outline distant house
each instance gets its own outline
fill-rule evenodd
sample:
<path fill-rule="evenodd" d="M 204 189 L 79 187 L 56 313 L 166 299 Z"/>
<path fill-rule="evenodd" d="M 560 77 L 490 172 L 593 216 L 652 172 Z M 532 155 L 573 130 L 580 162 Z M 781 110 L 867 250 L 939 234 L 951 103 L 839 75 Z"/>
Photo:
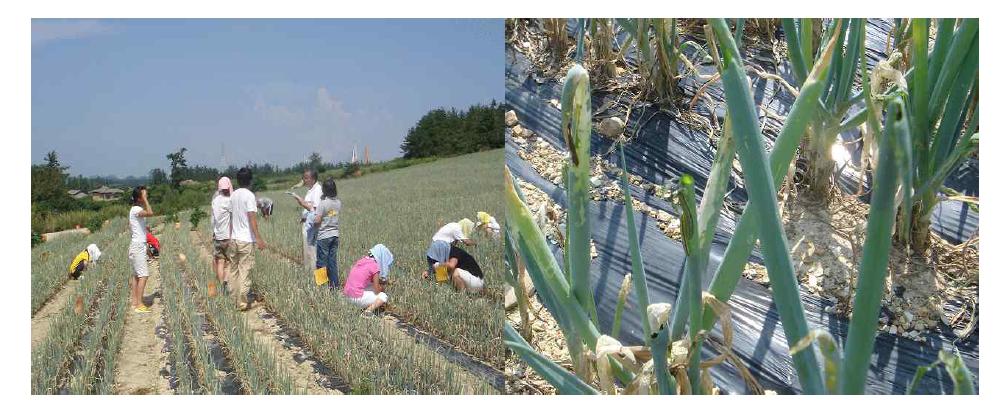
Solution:
<path fill-rule="evenodd" d="M 75 190 L 69 190 L 68 193 L 71 197 L 75 199 L 80 199 L 85 198 L 89 195 L 81 190 L 77 190 L 73 189 Z"/>
<path fill-rule="evenodd" d="M 179 182 L 179 185 L 182 186 L 189 186 L 196 185 L 197 183 L 197 181 L 191 179 L 187 179 Z"/>
<path fill-rule="evenodd" d="M 124 193 L 124 191 L 120 189 L 114 188 L 110 188 L 106 186 L 102 185 L 102 186 L 89 192 L 89 193 L 95 201 L 111 201 L 120 199 Z"/>

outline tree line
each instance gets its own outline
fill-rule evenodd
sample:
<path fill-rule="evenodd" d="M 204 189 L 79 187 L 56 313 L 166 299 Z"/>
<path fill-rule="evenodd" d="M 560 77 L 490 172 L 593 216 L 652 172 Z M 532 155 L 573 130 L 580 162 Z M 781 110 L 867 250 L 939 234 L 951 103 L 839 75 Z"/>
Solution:
<path fill-rule="evenodd" d="M 482 105 L 474 105 L 465 110 L 439 108 L 432 110 L 423 116 L 414 127 L 410 128 L 401 146 L 405 158 L 420 158 L 436 156 L 450 156 L 504 147 L 504 123 L 503 116 L 506 106 L 493 100 L 490 104 Z"/>

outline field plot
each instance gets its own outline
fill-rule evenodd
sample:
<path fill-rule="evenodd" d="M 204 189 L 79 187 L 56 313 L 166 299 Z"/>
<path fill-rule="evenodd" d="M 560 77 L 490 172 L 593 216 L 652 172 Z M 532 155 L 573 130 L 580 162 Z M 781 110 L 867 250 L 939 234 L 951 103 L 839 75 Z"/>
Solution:
<path fill-rule="evenodd" d="M 186 213 L 180 225 L 153 226 L 162 246 L 158 269 L 152 268 L 144 300 L 154 312 L 136 315 L 128 304 L 129 267 L 126 256 L 128 241 L 123 219 L 116 219 L 93 235 L 42 244 L 32 251 L 32 392 L 39 394 L 91 393 L 112 394 L 158 393 L 163 394 L 498 394 L 502 386 L 502 375 L 496 368 L 502 364 L 500 290 L 501 242 L 484 240 L 472 251 L 483 266 L 490 293 L 472 297 L 420 279 L 424 252 L 439 220 L 453 221 L 465 216 L 474 218 L 477 210 L 502 213 L 498 184 L 502 151 L 490 151 L 342 181 L 339 185 L 344 204 L 340 261 L 342 272 L 371 245 L 382 242 L 392 247 L 396 260 L 389 292 L 393 298 L 389 316 L 368 318 L 340 296 L 315 286 L 311 273 L 302 269 L 298 216 L 285 195 L 273 194 L 279 214 L 263 222 L 262 230 L 273 248 L 257 252 L 252 291 L 258 302 L 250 312 L 235 311 L 235 300 L 213 281 L 207 227 L 193 229 Z M 104 252 L 99 264 L 78 281 L 66 281 L 67 262 L 89 243 L 97 243 Z M 451 192 L 455 195 L 435 205 L 432 199 Z"/>
<path fill-rule="evenodd" d="M 480 298 L 456 293 L 450 287 L 436 285 L 419 277 L 426 268 L 426 251 L 431 237 L 440 225 L 466 217 L 474 219 L 477 211 L 489 212 L 500 220 L 503 212 L 500 190 L 502 182 L 499 171 L 503 156 L 502 151 L 491 151 L 462 156 L 398 170 L 338 181 L 338 194 L 343 204 L 340 220 L 341 233 L 338 257 L 339 278 L 342 283 L 351 265 L 377 243 L 384 243 L 395 255 L 388 312 L 406 322 L 497 368 L 504 363 L 504 351 L 500 339 L 502 320 L 502 241 L 490 239 L 478 234 L 476 246 L 468 249 L 484 269 L 485 281 L 484 293 Z M 261 231 L 272 248 L 291 261 L 301 263 L 302 249 L 298 207 L 293 199 L 281 192 L 269 191 L 262 194 L 273 199 L 276 205 L 273 217 L 261 223 Z M 313 275 L 302 267 L 303 271 L 294 273 L 304 279 Z"/>

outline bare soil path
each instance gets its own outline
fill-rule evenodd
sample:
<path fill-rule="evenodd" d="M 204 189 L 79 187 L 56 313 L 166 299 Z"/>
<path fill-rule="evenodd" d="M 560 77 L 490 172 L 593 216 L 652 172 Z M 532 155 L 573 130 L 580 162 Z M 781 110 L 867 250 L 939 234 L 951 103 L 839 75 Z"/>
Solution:
<path fill-rule="evenodd" d="M 143 302 L 151 309 L 150 313 L 136 313 L 130 306 L 127 311 L 119 364 L 115 380 L 116 392 L 120 394 L 165 394 L 172 393 L 166 374 L 167 364 L 167 354 L 164 348 L 166 343 L 157 330 L 162 323 L 163 310 L 161 286 L 161 276 L 159 266 L 150 266 Z M 125 291 L 109 291 L 108 294 L 129 294 Z"/>
<path fill-rule="evenodd" d="M 70 298 L 75 290 L 80 281 L 78 280 L 68 280 L 57 293 L 52 296 L 39 310 L 31 319 L 31 347 L 33 351 L 36 348 L 37 344 L 45 340 L 48 334 L 51 322 L 58 317 L 58 315 L 69 302 Z"/>

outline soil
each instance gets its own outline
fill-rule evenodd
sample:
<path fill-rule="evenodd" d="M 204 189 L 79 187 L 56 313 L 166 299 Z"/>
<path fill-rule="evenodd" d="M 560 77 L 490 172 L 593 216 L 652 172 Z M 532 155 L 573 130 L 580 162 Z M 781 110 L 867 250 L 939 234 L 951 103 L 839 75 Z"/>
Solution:
<path fill-rule="evenodd" d="M 31 347 L 33 351 L 38 344 L 44 341 L 48 334 L 51 322 L 55 320 L 68 303 L 76 288 L 80 281 L 70 279 L 62 286 L 60 290 L 47 301 L 31 319 Z"/>
<path fill-rule="evenodd" d="M 540 302 L 536 296 L 532 295 L 529 299 L 529 320 L 532 330 L 530 344 L 535 350 L 569 370 L 572 370 L 572 364 L 566 341 L 556 321 Z M 558 394 L 557 390 L 530 367 L 518 359 L 516 355 L 509 354 L 505 363 L 506 393 L 511 394 Z M 522 327 L 522 319 L 516 306 L 511 310 L 507 311 L 507 319 L 516 330 L 520 331 Z"/>
<path fill-rule="evenodd" d="M 955 246 L 934 235 L 930 257 L 920 257 L 907 254 L 904 246 L 894 245 L 889 262 L 880 326 L 881 331 L 918 341 L 924 341 L 923 333 L 948 325 L 971 332 L 975 325 L 978 303 L 978 246 Z M 829 205 L 816 203 L 803 193 L 788 199 L 784 207 L 785 230 L 801 287 L 813 294 L 830 300 L 834 303 L 826 308 L 827 312 L 849 317 L 864 243 L 868 216 L 868 206 L 840 190 L 835 188 Z M 747 269 L 743 275 L 755 281 L 767 283 L 766 269 Z"/>
<path fill-rule="evenodd" d="M 258 341 L 273 349 L 278 366 L 284 369 L 290 376 L 296 389 L 312 395 L 329 394 L 343 394 L 334 387 L 343 386 L 343 382 L 327 373 L 325 375 L 317 370 L 327 369 L 318 362 L 306 348 L 291 339 L 278 324 L 278 319 L 262 305 L 256 304 L 251 310 L 243 312 L 244 317 Z M 211 254 L 202 240 L 199 231 L 192 230 L 190 236 L 199 248 L 201 254 L 207 263 L 211 263 Z"/>
<path fill-rule="evenodd" d="M 119 362 L 115 379 L 115 392 L 119 394 L 165 394 L 172 393 L 168 377 L 168 360 L 165 348 L 166 342 L 158 330 L 162 324 L 163 306 L 161 299 L 161 276 L 158 266 L 150 266 L 143 300 L 152 312 L 142 314 L 134 312 L 130 306 L 127 310 Z M 123 295 L 129 291 L 122 291 Z"/>

